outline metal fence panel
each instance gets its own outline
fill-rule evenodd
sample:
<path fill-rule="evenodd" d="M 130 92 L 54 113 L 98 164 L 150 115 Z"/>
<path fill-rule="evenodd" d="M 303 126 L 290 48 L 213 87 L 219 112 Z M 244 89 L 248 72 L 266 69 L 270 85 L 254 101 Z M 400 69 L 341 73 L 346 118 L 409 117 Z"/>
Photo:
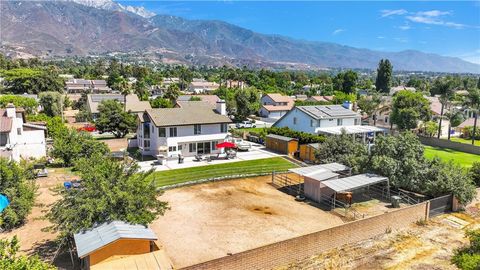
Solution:
<path fill-rule="evenodd" d="M 445 213 L 452 211 L 452 203 L 453 197 L 450 193 L 450 195 L 447 195 L 440 197 L 435 198 L 430 200 L 429 216 L 432 217 Z"/>

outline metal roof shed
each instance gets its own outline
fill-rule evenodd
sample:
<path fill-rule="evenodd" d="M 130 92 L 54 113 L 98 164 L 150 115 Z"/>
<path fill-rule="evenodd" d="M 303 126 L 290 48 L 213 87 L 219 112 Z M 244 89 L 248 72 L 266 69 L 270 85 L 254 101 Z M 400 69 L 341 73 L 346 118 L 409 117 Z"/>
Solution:
<path fill-rule="evenodd" d="M 379 176 L 375 174 L 359 174 L 361 175 L 356 175 L 348 177 L 337 179 L 324 181 L 323 184 L 336 192 L 341 192 L 350 191 L 364 187 L 376 184 L 382 182 L 389 182 L 387 177 Z"/>
<path fill-rule="evenodd" d="M 289 171 L 303 176 L 312 174 L 316 174 L 327 171 L 333 172 L 337 172 L 350 171 L 349 167 L 342 164 L 336 163 L 327 163 L 329 164 L 324 164 L 305 167 L 296 168 L 292 169 L 289 169 Z"/>

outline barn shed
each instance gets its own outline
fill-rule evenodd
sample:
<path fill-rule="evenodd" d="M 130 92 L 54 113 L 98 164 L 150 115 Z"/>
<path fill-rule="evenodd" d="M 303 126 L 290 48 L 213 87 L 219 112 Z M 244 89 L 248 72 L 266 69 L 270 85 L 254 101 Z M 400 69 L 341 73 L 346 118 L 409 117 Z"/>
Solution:
<path fill-rule="evenodd" d="M 299 155 L 300 159 L 306 162 L 311 163 L 316 163 L 317 161 L 315 155 L 316 151 L 319 149 L 320 145 L 320 143 L 311 143 L 309 144 L 304 144 L 300 145 L 299 150 Z"/>
<path fill-rule="evenodd" d="M 266 145 L 267 149 L 269 149 L 275 152 L 292 156 L 297 152 L 298 148 L 298 139 L 289 137 L 272 134 L 270 134 L 266 136 Z"/>

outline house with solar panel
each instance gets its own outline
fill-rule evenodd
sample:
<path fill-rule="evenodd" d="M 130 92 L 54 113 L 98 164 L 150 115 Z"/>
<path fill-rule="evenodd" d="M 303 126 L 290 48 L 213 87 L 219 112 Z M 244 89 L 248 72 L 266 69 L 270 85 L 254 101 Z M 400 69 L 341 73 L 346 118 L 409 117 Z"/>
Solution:
<path fill-rule="evenodd" d="M 107 100 L 115 100 L 122 104 L 126 103 L 126 111 L 133 113 L 143 113 L 146 109 L 151 109 L 151 104 L 147 101 L 140 101 L 137 95 L 133 94 L 127 95 L 126 97 L 120 94 L 87 94 L 87 109 L 89 113 L 91 113 L 93 119 L 98 118 L 99 110 L 98 112 L 98 107 L 102 101 Z"/>
<path fill-rule="evenodd" d="M 122 221 L 113 221 L 104 223 L 87 230 L 74 234 L 74 239 L 76 248 L 76 252 L 81 262 L 81 269 L 127 269 L 138 270 L 142 269 L 161 270 L 168 270 L 173 269 L 172 263 L 165 252 L 157 242 L 157 237 L 152 230 L 142 225 L 137 225 L 126 223 Z"/>
<path fill-rule="evenodd" d="M 287 127 L 293 130 L 312 134 L 335 135 L 339 135 L 343 132 L 354 135 L 365 142 L 373 138 L 380 133 L 384 134 L 388 130 L 378 127 L 361 125 L 361 115 L 345 106 L 341 105 L 315 105 L 313 106 L 298 106 L 294 107 L 286 114 L 273 124 L 274 127 Z"/>

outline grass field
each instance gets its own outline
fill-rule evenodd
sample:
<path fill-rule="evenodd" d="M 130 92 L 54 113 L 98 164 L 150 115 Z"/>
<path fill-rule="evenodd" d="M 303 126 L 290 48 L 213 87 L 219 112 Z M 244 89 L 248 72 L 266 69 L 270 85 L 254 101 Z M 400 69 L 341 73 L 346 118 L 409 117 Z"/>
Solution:
<path fill-rule="evenodd" d="M 229 177 L 237 175 L 250 175 L 268 173 L 275 171 L 284 171 L 291 168 L 297 167 L 296 165 L 280 157 L 276 157 L 272 158 L 262 159 L 247 161 L 243 161 L 213 165 L 163 171 L 155 172 L 149 177 L 152 177 L 158 187 L 183 183 L 191 181 L 215 178 L 224 176 Z"/>
<path fill-rule="evenodd" d="M 456 163 L 460 164 L 462 166 L 467 167 L 471 167 L 474 161 L 480 162 L 480 156 L 472 154 L 462 152 L 446 148 L 433 147 L 429 146 L 425 146 L 425 156 L 431 159 L 437 156 L 441 159 L 445 161 L 452 160 Z"/>
<path fill-rule="evenodd" d="M 467 144 L 471 145 L 471 139 L 466 139 L 454 137 L 453 138 L 452 136 L 451 141 Z M 480 140 L 475 140 L 475 146 L 480 146 Z"/>

